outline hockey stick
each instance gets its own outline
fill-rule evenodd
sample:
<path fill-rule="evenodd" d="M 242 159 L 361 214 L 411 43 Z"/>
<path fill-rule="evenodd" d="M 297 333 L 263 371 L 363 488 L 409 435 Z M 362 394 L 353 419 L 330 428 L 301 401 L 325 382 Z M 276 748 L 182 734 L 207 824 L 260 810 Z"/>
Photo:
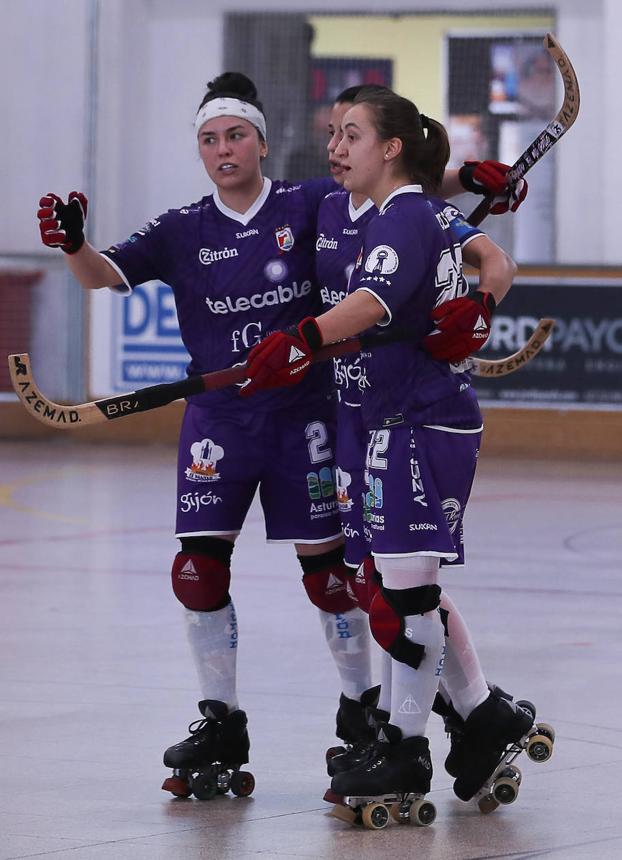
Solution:
<path fill-rule="evenodd" d="M 521 155 L 508 171 L 509 184 L 513 186 L 530 170 L 573 125 L 577 117 L 580 104 L 580 95 L 577 77 L 571 62 L 559 43 L 551 33 L 547 33 L 543 41 L 544 46 L 556 64 L 561 74 L 564 88 L 564 98 L 563 103 L 557 115 L 540 133 Z M 495 199 L 494 195 L 487 195 L 468 217 L 467 221 L 474 226 L 479 225 L 489 213 Z"/>
<path fill-rule="evenodd" d="M 157 385 L 87 403 L 71 406 L 57 404 L 44 396 L 34 382 L 28 353 L 9 355 L 9 371 L 14 390 L 29 413 L 43 424 L 63 429 L 101 423 L 163 406 L 188 396 L 222 388 L 243 382 L 246 377 L 244 365 L 195 376 L 176 382 Z M 477 376 L 500 376 L 515 372 L 539 352 L 552 331 L 554 320 L 542 319 L 525 345 L 515 353 L 503 359 L 489 360 L 471 357 L 466 368 Z M 329 359 L 396 342 L 398 336 L 369 335 L 330 345 L 319 350 L 313 357 L 314 362 L 325 361 Z M 404 335 L 402 331 L 398 338 L 403 341 Z"/>
<path fill-rule="evenodd" d="M 472 356 L 467 359 L 469 365 L 467 369 L 476 376 L 487 377 L 505 376 L 518 370 L 533 359 L 540 351 L 552 332 L 555 324 L 554 319 L 544 318 L 539 320 L 539 322 L 534 331 L 524 346 L 515 353 L 505 358 L 496 360 L 488 360 Z"/>

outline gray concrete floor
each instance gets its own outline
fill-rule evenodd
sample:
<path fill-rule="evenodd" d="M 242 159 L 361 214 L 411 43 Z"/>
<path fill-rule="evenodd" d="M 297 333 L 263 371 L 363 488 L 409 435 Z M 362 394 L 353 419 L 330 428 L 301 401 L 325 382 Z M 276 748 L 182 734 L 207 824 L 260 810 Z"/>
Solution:
<path fill-rule="evenodd" d="M 323 753 L 331 744 L 339 686 L 314 609 L 306 601 L 292 549 L 264 545 L 261 511 L 254 505 L 234 556 L 234 594 L 240 626 L 239 669 L 240 702 L 249 715 L 256 790 L 251 798 L 220 797 L 211 802 L 175 800 L 161 790 L 163 748 L 185 736 L 187 724 L 196 717 L 197 686 L 181 622 L 181 611 L 169 589 L 169 568 L 177 544 L 172 537 L 175 452 L 170 448 L 108 448 L 71 445 L 61 438 L 53 443 L 1 445 L 0 457 L 0 860 L 31 857 L 79 860 L 246 858 L 444 858 L 622 858 L 621 784 L 622 748 L 621 629 L 622 469 L 620 465 L 482 461 L 466 527 L 468 568 L 445 575 L 445 584 L 470 623 L 488 677 L 521 698 L 529 698 L 557 732 L 554 757 L 542 766 L 522 758 L 523 784 L 517 802 L 486 817 L 454 797 L 442 764 L 447 745 L 438 717 L 429 724 L 435 764 L 432 798 L 438 809 L 437 823 L 426 829 L 391 825 L 381 833 L 352 828 L 326 814 Z"/>

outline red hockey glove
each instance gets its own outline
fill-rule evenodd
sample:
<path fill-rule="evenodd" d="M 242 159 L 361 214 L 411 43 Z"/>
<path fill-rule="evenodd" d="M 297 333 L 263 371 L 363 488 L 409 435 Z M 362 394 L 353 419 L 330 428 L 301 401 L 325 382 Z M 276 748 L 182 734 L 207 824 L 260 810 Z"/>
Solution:
<path fill-rule="evenodd" d="M 508 186 L 507 173 L 511 166 L 492 160 L 484 161 L 468 161 L 460 168 L 459 173 L 460 182 L 467 191 L 481 195 L 491 194 L 496 197 L 490 210 L 490 214 L 503 214 L 509 210 L 515 213 L 527 195 L 528 187 L 526 180 L 522 179 L 513 187 Z"/>
<path fill-rule="evenodd" d="M 279 387 L 293 386 L 301 381 L 310 367 L 312 354 L 322 346 L 322 337 L 318 326 L 314 317 L 307 317 L 298 324 L 284 331 L 272 333 L 253 348 L 248 355 L 246 373 L 250 381 L 240 391 L 241 396 L 248 396 L 258 391 Z"/>
<path fill-rule="evenodd" d="M 454 363 L 463 360 L 480 349 L 485 343 L 490 333 L 492 315 L 497 305 L 491 293 L 477 291 L 471 295 L 451 300 L 440 305 L 433 310 L 431 316 L 435 324 L 435 330 L 423 340 L 423 345 L 433 358 Z"/>
<path fill-rule="evenodd" d="M 40 208 L 37 213 L 42 242 L 49 247 L 60 247 L 65 253 L 72 254 L 77 252 L 82 246 L 85 240 L 84 229 L 87 214 L 88 202 L 84 194 L 75 191 L 70 193 L 67 205 L 57 195 L 50 193 L 40 199 L 39 204 Z"/>

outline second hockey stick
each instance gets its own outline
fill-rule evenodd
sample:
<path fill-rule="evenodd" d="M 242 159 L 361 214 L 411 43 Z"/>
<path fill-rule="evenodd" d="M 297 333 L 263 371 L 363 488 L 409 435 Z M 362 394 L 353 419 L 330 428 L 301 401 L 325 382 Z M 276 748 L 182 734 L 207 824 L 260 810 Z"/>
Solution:
<path fill-rule="evenodd" d="M 157 408 L 189 396 L 242 383 L 247 376 L 243 365 L 191 377 L 172 383 L 166 383 L 78 405 L 63 405 L 55 403 L 43 395 L 34 380 L 28 353 L 9 355 L 9 370 L 13 387 L 21 402 L 32 416 L 43 424 L 62 429 L 102 423 Z M 515 372 L 537 355 L 550 335 L 554 325 L 552 319 L 542 319 L 525 345 L 515 353 L 503 359 L 490 360 L 470 356 L 466 369 L 479 376 L 502 376 Z M 313 357 L 314 363 L 397 342 L 397 336 L 370 335 L 341 342 L 322 348 Z"/>
<path fill-rule="evenodd" d="M 571 62 L 560 44 L 550 32 L 544 38 L 544 46 L 554 61 L 561 75 L 564 88 L 564 98 L 562 106 L 555 117 L 532 142 L 511 167 L 507 174 L 510 185 L 514 186 L 552 147 L 569 129 L 574 123 L 578 115 L 580 103 L 580 95 L 577 77 Z M 494 202 L 494 195 L 487 195 L 466 219 L 471 225 L 478 226 L 488 214 Z"/>

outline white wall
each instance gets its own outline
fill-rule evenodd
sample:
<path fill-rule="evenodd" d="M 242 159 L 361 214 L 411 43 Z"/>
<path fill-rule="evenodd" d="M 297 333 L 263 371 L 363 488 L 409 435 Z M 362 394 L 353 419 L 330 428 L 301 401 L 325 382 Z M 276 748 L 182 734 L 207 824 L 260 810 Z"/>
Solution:
<path fill-rule="evenodd" d="M 125 236 L 152 215 L 202 196 L 210 186 L 193 147 L 192 120 L 207 81 L 222 70 L 223 11 L 377 11 L 377 0 L 317 0 L 305 4 L 271 0 L 245 3 L 217 0 L 71 0 L 0 0 L 0 113 L 4 121 L 2 170 L 0 176 L 0 197 L 6 217 L 0 235 L 0 253 L 42 252 L 34 213 L 39 196 L 50 189 L 64 195 L 84 185 L 88 177 L 84 156 L 88 140 L 87 111 L 89 60 L 87 52 L 89 11 L 98 8 L 100 33 L 98 73 L 97 156 L 91 239 L 100 247 Z M 558 262 L 569 263 L 622 263 L 622 246 L 617 237 L 617 209 L 622 193 L 621 171 L 607 166 L 617 164 L 618 127 L 622 122 L 617 93 L 617 49 L 622 33 L 622 4 L 617 0 L 559 0 L 550 4 L 558 16 L 557 35 L 575 64 L 581 85 L 582 101 L 580 118 L 557 149 Z M 447 0 L 442 7 L 461 11 L 543 8 L 537 0 Z M 390 10 L 410 12 L 441 6 L 424 0 L 392 0 Z"/>
<path fill-rule="evenodd" d="M 37 251 L 41 249 L 35 215 L 39 198 L 46 192 L 61 189 L 66 193 L 83 184 L 85 178 L 82 172 L 86 136 L 85 81 L 87 70 L 86 38 L 88 11 L 83 0 L 57 0 L 50 4 L 36 0 L 1 0 L 0 9 L 0 103 L 1 130 L 0 197 L 2 201 L 2 228 L 0 232 L 0 252 Z"/>

